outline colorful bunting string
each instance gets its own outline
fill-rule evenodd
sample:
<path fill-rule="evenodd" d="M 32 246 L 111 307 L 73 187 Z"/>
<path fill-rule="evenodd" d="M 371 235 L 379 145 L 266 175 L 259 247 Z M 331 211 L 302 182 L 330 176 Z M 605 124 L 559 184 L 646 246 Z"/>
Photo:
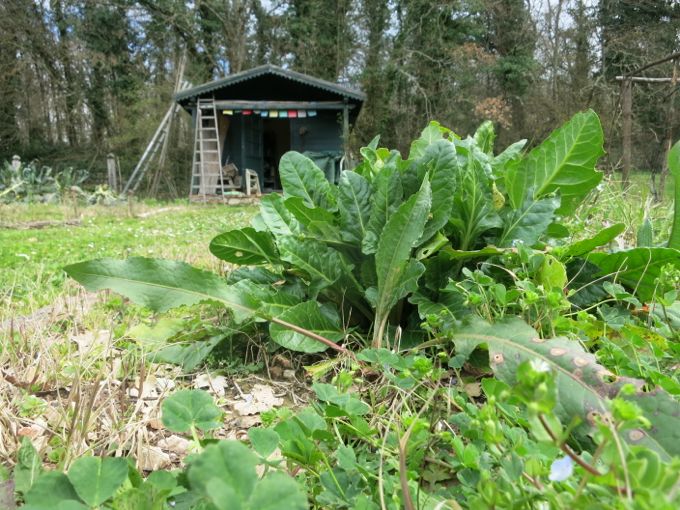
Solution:
<path fill-rule="evenodd" d="M 258 115 L 265 118 L 300 118 L 313 117 L 317 116 L 317 110 L 223 110 L 222 114 L 231 116 L 235 114 L 250 115 Z"/>

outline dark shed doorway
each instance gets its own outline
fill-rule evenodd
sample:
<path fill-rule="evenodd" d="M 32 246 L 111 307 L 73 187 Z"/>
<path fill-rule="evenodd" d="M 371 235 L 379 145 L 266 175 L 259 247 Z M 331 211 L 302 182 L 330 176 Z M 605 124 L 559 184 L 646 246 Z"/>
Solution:
<path fill-rule="evenodd" d="M 290 122 L 288 119 L 272 118 L 265 118 L 263 121 L 262 138 L 263 144 L 263 191 L 268 192 L 282 189 L 278 170 L 280 158 L 287 152 L 291 150 L 291 143 Z"/>

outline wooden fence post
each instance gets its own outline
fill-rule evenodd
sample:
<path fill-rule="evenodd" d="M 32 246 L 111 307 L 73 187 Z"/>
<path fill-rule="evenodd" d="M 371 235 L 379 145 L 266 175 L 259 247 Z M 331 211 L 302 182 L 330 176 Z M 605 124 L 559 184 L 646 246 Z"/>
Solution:
<path fill-rule="evenodd" d="M 107 156 L 107 167 L 108 183 L 109 189 L 113 191 L 114 193 L 118 193 L 118 177 L 116 159 L 113 153 L 109 153 Z"/>
<path fill-rule="evenodd" d="M 622 147 L 623 154 L 622 155 L 622 183 L 624 188 L 628 188 L 631 168 L 631 146 L 632 124 L 632 81 L 628 78 L 623 80 L 622 85 L 622 114 L 623 118 L 622 135 L 623 136 Z"/>

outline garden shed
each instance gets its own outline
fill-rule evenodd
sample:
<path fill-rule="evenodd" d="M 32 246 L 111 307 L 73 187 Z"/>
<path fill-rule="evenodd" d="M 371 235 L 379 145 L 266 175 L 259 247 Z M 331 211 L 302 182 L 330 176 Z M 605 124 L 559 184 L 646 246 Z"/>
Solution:
<path fill-rule="evenodd" d="M 278 164 L 282 155 L 288 151 L 293 150 L 306 154 L 324 170 L 329 180 L 336 181 L 345 152 L 350 129 L 359 113 L 366 96 L 358 90 L 272 65 L 264 65 L 198 86 L 183 90 L 175 95 L 175 101 L 192 115 L 195 136 L 190 197 L 196 199 L 222 198 L 226 195 L 245 189 L 247 180 L 256 174 L 262 192 L 279 190 Z"/>

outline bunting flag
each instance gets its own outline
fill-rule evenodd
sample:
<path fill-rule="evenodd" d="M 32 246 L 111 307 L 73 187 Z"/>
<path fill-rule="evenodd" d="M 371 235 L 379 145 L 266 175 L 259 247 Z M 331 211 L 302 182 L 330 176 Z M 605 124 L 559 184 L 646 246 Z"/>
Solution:
<path fill-rule="evenodd" d="M 229 110 L 223 110 L 223 114 L 231 116 L 235 114 L 250 115 L 258 115 L 262 117 L 277 118 L 296 118 L 317 117 L 317 110 L 253 110 L 249 109 L 239 110 Z"/>

